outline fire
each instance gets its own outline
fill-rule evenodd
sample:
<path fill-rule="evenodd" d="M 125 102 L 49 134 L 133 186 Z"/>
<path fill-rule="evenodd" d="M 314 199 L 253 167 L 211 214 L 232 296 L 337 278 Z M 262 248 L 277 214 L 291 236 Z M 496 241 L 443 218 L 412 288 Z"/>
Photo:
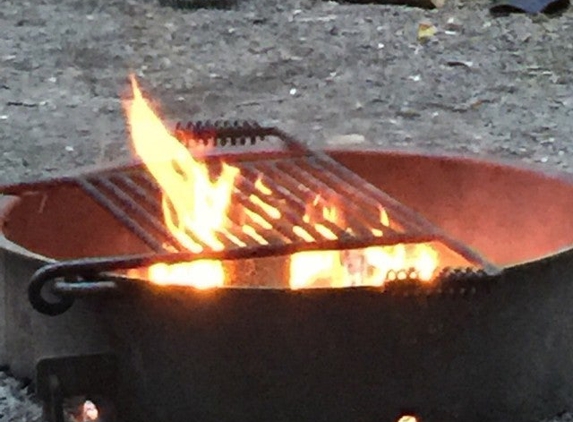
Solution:
<path fill-rule="evenodd" d="M 148 269 L 148 277 L 157 284 L 166 285 L 189 285 L 191 282 L 193 286 L 199 289 L 206 289 L 214 287 L 220 287 L 224 285 L 225 275 L 222 265 L 216 265 L 217 261 L 201 260 L 191 263 L 165 264 L 163 263 L 155 264 Z"/>
<path fill-rule="evenodd" d="M 290 288 L 295 289 L 321 287 L 381 286 L 389 280 L 406 276 L 405 270 L 421 281 L 430 281 L 439 265 L 438 252 L 430 244 L 398 244 L 393 246 L 381 247 L 377 246 L 359 250 L 308 252 L 297 253 L 290 257 Z M 329 203 L 324 204 L 318 196 L 312 202 L 313 206 L 308 208 L 303 220 L 313 224 L 316 229 L 325 235 L 319 228 L 326 230 L 325 222 L 337 223 L 340 227 L 344 225 L 344 218 L 340 210 Z M 390 219 L 385 210 L 380 209 L 380 227 L 372 228 L 372 233 L 378 237 L 384 236 L 384 227 L 390 227 Z M 294 232 L 306 240 L 313 240 L 309 234 L 304 235 L 300 227 Z"/>
<path fill-rule="evenodd" d="M 223 164 L 219 176 L 213 181 L 206 165 L 196 160 L 186 147 L 179 142 L 168 130 L 143 97 L 136 80 L 132 75 L 131 80 L 134 99 L 124 104 L 131 136 L 136 153 L 140 156 L 149 171 L 161 187 L 163 192 L 162 202 L 166 227 L 182 245 L 191 251 L 199 253 L 204 249 L 198 242 L 202 242 L 214 250 L 223 250 L 223 245 L 216 235 L 227 226 L 227 214 L 235 179 L 239 172 L 237 168 Z M 190 284 L 198 288 L 218 287 L 224 285 L 225 275 L 221 262 L 206 260 L 169 266 L 159 264 L 149 268 L 149 279 L 161 284 L 172 284 L 177 280 L 186 280 Z"/>
<path fill-rule="evenodd" d="M 217 177 L 212 177 L 209 166 L 200 161 L 190 150 L 171 134 L 143 97 L 137 82 L 132 75 L 131 80 L 133 99 L 123 103 L 134 148 L 163 191 L 162 206 L 165 225 L 179 243 L 191 252 L 202 253 L 204 245 L 213 250 L 219 251 L 225 248 L 220 238 L 226 237 L 239 247 L 246 245 L 231 233 L 228 214 L 232 196 L 237 189 L 235 182 L 239 172 L 238 168 L 223 163 Z M 371 247 L 361 250 L 310 252 L 297 253 L 290 257 L 290 287 L 294 289 L 317 287 L 381 286 L 392 277 L 399 279 L 404 277 L 404 270 L 410 270 L 419 280 L 431 280 L 438 266 L 438 254 L 429 244 L 399 244 L 391 247 Z M 145 278 L 162 285 L 175 284 L 192 286 L 199 289 L 222 287 L 227 283 L 222 261 L 201 260 L 170 265 L 156 264 L 144 270 L 129 270 L 128 275 Z M 302 219 L 304 223 L 312 226 L 313 230 L 299 226 L 293 227 L 293 233 L 303 241 L 312 242 L 316 240 L 310 232 L 319 233 L 321 238 L 337 240 L 338 227 L 344 227 L 344 215 L 333 199 L 318 195 L 309 199 Z M 243 208 L 240 218 L 242 232 L 262 245 L 268 244 L 265 233 L 253 226 L 272 231 L 271 221 L 282 219 L 281 211 L 272 204 L 278 204 L 273 192 L 260 175 L 254 183 L 254 192 L 248 200 L 259 209 L 258 213 Z M 382 237 L 392 224 L 386 210 L 379 208 L 379 224 L 371 229 L 373 236 Z"/>

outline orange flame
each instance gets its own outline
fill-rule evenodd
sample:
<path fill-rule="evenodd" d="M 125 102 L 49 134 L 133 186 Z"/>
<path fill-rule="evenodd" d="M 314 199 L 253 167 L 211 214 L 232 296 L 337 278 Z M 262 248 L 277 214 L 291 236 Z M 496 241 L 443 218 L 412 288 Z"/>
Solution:
<path fill-rule="evenodd" d="M 149 171 L 161 187 L 163 192 L 163 212 L 166 226 L 181 244 L 192 252 L 200 252 L 204 249 L 198 242 L 202 242 L 215 250 L 223 250 L 223 245 L 216 235 L 227 226 L 227 212 L 230 202 L 235 178 L 240 171 L 236 168 L 223 164 L 220 176 L 212 182 L 208 167 L 196 160 L 190 152 L 167 129 L 143 97 L 135 78 L 131 76 L 133 100 L 124 104 L 130 131 L 136 153 L 140 156 Z M 185 283 L 200 288 L 216 287 L 224 285 L 225 279 L 222 263 L 217 261 L 205 260 L 169 266 L 159 264 L 148 269 L 151 280 L 162 284 Z"/>
<path fill-rule="evenodd" d="M 422 281 L 430 281 L 433 277 L 439 264 L 438 253 L 430 244 L 399 244 L 394 246 L 380 247 L 376 246 L 360 250 L 306 252 L 294 254 L 290 257 L 290 287 L 294 289 L 321 287 L 381 286 L 389 279 L 389 275 L 402 273 L 406 270 L 411 271 L 411 275 Z M 329 206 L 318 212 L 316 206 L 320 202 L 315 200 L 312 212 L 307 211 L 303 219 L 307 222 L 312 222 L 317 231 L 322 225 L 316 221 L 317 215 L 324 221 L 335 223 L 339 226 L 344 226 L 344 219 L 340 211 L 335 207 Z M 373 228 L 372 233 L 379 238 L 384 235 L 384 229 L 391 226 L 389 217 L 385 209 L 380 209 L 380 223 L 381 227 Z"/>

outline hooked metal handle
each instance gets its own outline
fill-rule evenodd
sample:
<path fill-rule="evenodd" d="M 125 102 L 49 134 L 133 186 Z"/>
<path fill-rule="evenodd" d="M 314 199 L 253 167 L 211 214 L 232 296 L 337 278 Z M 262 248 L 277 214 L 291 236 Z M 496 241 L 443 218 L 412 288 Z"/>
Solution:
<path fill-rule="evenodd" d="M 97 280 L 90 281 L 67 277 L 63 279 L 57 279 L 57 275 L 51 273 L 49 266 L 41 269 L 35 273 L 31 279 L 28 289 L 28 298 L 33 308 L 44 315 L 53 316 L 57 316 L 62 314 L 71 308 L 76 298 L 114 293 L 119 291 L 119 283 L 115 280 Z M 48 287 L 49 291 L 56 300 L 50 300 L 44 296 Z"/>

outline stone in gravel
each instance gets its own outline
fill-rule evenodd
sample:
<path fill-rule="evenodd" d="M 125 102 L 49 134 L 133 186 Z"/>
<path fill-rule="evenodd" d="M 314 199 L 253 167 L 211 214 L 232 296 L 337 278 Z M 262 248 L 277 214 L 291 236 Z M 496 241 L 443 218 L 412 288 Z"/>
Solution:
<path fill-rule="evenodd" d="M 348 134 L 346 135 L 339 135 L 327 138 L 326 141 L 327 145 L 335 146 L 352 145 L 363 144 L 367 142 L 365 136 L 358 134 Z"/>

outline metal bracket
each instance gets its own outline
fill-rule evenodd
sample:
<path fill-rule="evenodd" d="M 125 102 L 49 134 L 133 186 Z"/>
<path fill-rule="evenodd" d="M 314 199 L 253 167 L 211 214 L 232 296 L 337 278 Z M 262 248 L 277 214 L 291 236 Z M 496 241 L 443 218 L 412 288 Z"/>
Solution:
<path fill-rule="evenodd" d="M 66 399 L 81 396 L 92 401 L 96 404 L 101 415 L 101 420 L 111 421 L 115 419 L 115 410 L 112 403 L 117 395 L 116 391 L 118 368 L 115 356 L 110 354 L 95 354 L 97 355 L 71 356 L 41 359 L 36 366 L 36 392 L 44 405 L 44 421 L 49 422 L 67 422 L 65 408 Z"/>

